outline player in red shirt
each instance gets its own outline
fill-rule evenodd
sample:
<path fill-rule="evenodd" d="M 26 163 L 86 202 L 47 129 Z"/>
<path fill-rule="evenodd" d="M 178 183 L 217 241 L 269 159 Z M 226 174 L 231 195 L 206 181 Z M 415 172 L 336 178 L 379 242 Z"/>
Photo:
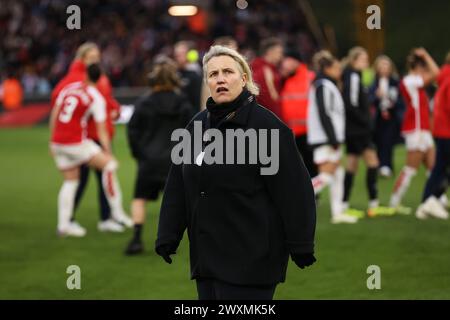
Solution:
<path fill-rule="evenodd" d="M 253 77 L 260 89 L 260 93 L 257 99 L 258 103 L 271 111 L 281 119 L 280 93 L 282 88 L 282 78 L 277 68 L 283 58 L 283 46 L 281 41 L 276 38 L 269 38 L 262 41 L 261 48 L 262 57 L 259 57 L 253 60 L 251 67 L 253 71 Z"/>
<path fill-rule="evenodd" d="M 416 174 L 421 163 L 423 162 L 429 172 L 434 167 L 435 150 L 430 130 L 430 117 L 429 102 L 424 88 L 434 81 L 439 72 L 439 68 L 433 59 L 424 48 L 418 48 L 413 50 L 407 59 L 408 73 L 402 80 L 400 84 L 400 91 L 403 97 L 406 107 L 401 132 L 405 139 L 405 143 L 407 151 L 407 156 L 406 163 L 395 182 L 393 193 L 390 200 L 390 206 L 397 207 L 400 205 L 402 198 L 409 186 L 412 179 Z"/>
<path fill-rule="evenodd" d="M 90 42 L 86 42 L 77 49 L 75 59 L 71 65 L 68 73 L 56 86 L 51 95 L 51 106 L 55 104 L 56 99 L 62 88 L 73 82 L 85 81 L 86 75 L 86 67 L 94 63 L 99 63 L 101 55 L 98 46 L 94 43 Z M 119 223 L 111 219 L 111 212 L 102 185 L 102 175 L 101 171 L 96 170 L 96 175 L 98 182 L 98 186 L 101 220 L 98 225 L 100 231 L 122 232 L 124 229 L 120 223 L 129 226 L 133 225 L 131 219 L 126 216 L 120 217 Z M 106 101 L 106 122 L 107 132 L 111 141 L 114 135 L 114 125 L 113 121 L 119 117 L 120 111 L 120 105 L 112 95 L 112 88 L 107 76 L 102 73 L 96 87 Z M 80 180 L 75 199 L 74 212 L 78 206 L 87 184 L 90 168 L 86 165 L 80 166 Z M 94 141 L 97 145 L 101 146 L 97 133 L 95 121 L 90 117 L 87 123 L 87 137 Z M 71 219 L 74 220 L 74 215 Z"/>
<path fill-rule="evenodd" d="M 426 184 L 422 199 L 422 203 L 416 211 L 416 218 L 423 219 L 432 216 L 443 219 L 448 219 L 449 214 L 446 208 L 448 205 L 448 200 L 445 193 L 450 177 L 450 51 L 447 56 L 445 65 L 442 67 L 437 79 L 438 89 L 435 95 L 434 104 L 434 121 L 433 134 L 437 148 L 435 165 Z"/>
<path fill-rule="evenodd" d="M 88 78 L 84 81 L 71 83 L 61 89 L 51 113 L 50 120 L 51 140 L 49 146 L 57 167 L 65 178 L 58 196 L 58 234 L 62 236 L 72 236 L 81 237 L 86 234 L 86 230 L 77 223 L 71 220 L 76 191 L 79 183 L 80 165 L 86 163 L 90 166 L 102 171 L 102 182 L 111 211 L 113 217 L 124 215 L 121 200 L 121 193 L 115 172 L 117 168 L 117 162 L 111 154 L 110 140 L 106 128 L 106 101 L 95 86 L 102 73 L 98 64 L 91 64 L 87 69 Z M 87 133 L 86 125 L 89 117 L 93 118 L 97 126 L 99 140 L 103 150 L 90 139 L 86 137 Z"/>

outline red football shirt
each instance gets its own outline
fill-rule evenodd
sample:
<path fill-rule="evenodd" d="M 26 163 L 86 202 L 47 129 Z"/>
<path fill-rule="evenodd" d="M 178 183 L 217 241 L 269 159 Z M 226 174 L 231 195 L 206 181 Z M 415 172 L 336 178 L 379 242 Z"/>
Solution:
<path fill-rule="evenodd" d="M 406 75 L 400 83 L 400 91 L 403 97 L 406 107 L 401 131 L 404 133 L 409 133 L 418 130 L 430 130 L 429 102 L 424 87 L 424 82 L 422 77 L 418 75 Z"/>
<path fill-rule="evenodd" d="M 102 122 L 106 120 L 106 104 L 105 100 L 99 91 L 94 86 L 89 86 L 82 82 L 76 82 L 63 87 L 56 99 L 54 108 L 58 108 L 56 116 L 53 133 L 51 139 L 51 143 L 64 144 L 75 144 L 80 143 L 87 137 L 87 124 L 88 120 L 91 116 L 97 122 Z"/>
<path fill-rule="evenodd" d="M 112 96 L 112 87 L 107 77 L 103 73 L 97 83 L 97 88 L 103 96 L 107 103 L 106 107 L 107 107 L 106 121 L 108 132 L 111 139 L 114 135 L 114 126 L 113 119 L 111 115 L 112 112 L 120 113 L 120 105 L 116 99 Z M 51 95 L 51 105 L 54 106 L 57 96 L 64 87 L 71 83 L 82 81 L 86 80 L 86 67 L 83 62 L 79 60 L 75 60 L 71 65 L 66 76 L 62 78 L 58 84 L 55 87 Z M 95 123 L 92 119 L 88 119 L 88 137 L 94 140 L 98 140 Z"/>

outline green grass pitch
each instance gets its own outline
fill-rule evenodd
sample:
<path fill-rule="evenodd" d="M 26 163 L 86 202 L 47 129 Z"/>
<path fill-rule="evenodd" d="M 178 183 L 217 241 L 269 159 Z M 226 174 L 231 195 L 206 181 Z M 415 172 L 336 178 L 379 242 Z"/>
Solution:
<path fill-rule="evenodd" d="M 125 257 L 122 252 L 131 235 L 130 230 L 122 234 L 99 233 L 95 227 L 99 217 L 94 176 L 91 175 L 87 192 L 77 213 L 78 221 L 89 230 L 87 236 L 81 239 L 69 238 L 61 239 L 56 236 L 56 198 L 62 179 L 48 152 L 48 129 L 44 126 L 25 129 L 5 129 L 0 131 L 0 299 L 196 299 L 195 283 L 189 279 L 188 246 L 185 236 L 172 265 L 167 264 L 153 252 L 158 216 L 159 202 L 148 205 L 148 218 L 144 230 L 146 254 L 136 257 Z M 290 261 L 286 283 L 279 285 L 275 295 L 277 299 L 450 299 L 450 221 L 431 220 L 419 221 L 413 215 L 363 219 L 355 225 L 331 225 L 327 191 L 319 202 L 316 238 L 316 255 L 318 262 L 310 268 L 300 270 Z M 119 177 L 122 187 L 125 207 L 128 208 L 132 197 L 135 175 L 135 165 L 127 146 L 124 127 L 119 125 L 113 148 L 120 162 Z M 364 182 L 364 165 L 361 164 L 355 183 L 351 200 L 352 206 L 361 209 L 367 206 L 367 194 Z M 404 200 L 405 204 L 416 209 L 426 180 L 423 168 L 415 178 Z M 65 286 L 68 275 L 65 271 L 69 265 L 78 265 L 81 269 L 81 290 L 70 290 Z M 381 269 L 381 290 L 369 290 L 365 284 L 369 276 L 366 272 L 368 265 L 378 265 Z M 379 179 L 380 199 L 385 205 L 392 189 L 393 179 Z M 396 168 L 400 169 L 404 159 L 404 149 L 400 146 L 396 151 Z"/>

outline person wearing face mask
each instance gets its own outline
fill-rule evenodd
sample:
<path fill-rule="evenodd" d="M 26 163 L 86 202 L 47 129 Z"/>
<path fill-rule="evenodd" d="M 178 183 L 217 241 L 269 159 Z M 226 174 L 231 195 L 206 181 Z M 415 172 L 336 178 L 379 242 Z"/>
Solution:
<path fill-rule="evenodd" d="M 377 148 L 377 152 L 380 162 L 379 174 L 383 177 L 388 178 L 392 176 L 393 168 L 393 150 L 395 143 L 399 137 L 401 121 L 404 109 L 401 97 L 399 93 L 399 82 L 396 73 L 395 66 L 390 58 L 385 55 L 379 55 L 374 62 L 374 69 L 376 73 L 376 78 L 374 83 L 369 90 L 369 103 L 375 107 L 375 141 Z"/>
<path fill-rule="evenodd" d="M 186 129 L 188 134 L 183 135 L 187 141 L 188 149 L 182 162 L 172 163 L 162 201 L 155 251 L 168 263 L 172 263 L 171 255 L 175 254 L 186 228 L 189 239 L 191 278 L 196 280 L 198 299 L 272 299 L 277 285 L 285 281 L 289 256 L 301 269 L 316 262 L 314 255 L 314 239 L 316 219 L 316 207 L 311 179 L 296 147 L 293 133 L 279 118 L 256 102 L 258 91 L 248 64 L 237 51 L 221 46 L 212 46 L 203 58 L 204 74 L 211 96 L 208 100 L 206 109 L 195 116 Z M 266 173 L 267 163 L 249 161 L 251 150 L 261 152 L 258 147 L 270 140 L 269 149 L 271 155 L 278 159 L 277 171 Z M 201 126 L 211 137 L 214 131 L 214 141 L 204 138 L 201 150 L 195 149 L 195 128 Z M 215 143 L 214 154 L 222 153 L 228 157 L 226 162 L 209 160 L 205 152 Z M 224 139 L 230 134 L 255 132 L 256 141 L 250 135 L 242 141 Z M 234 161 L 241 148 L 247 150 L 243 162 Z M 268 135 L 279 138 L 268 139 Z M 260 134 L 264 129 L 268 134 Z"/>

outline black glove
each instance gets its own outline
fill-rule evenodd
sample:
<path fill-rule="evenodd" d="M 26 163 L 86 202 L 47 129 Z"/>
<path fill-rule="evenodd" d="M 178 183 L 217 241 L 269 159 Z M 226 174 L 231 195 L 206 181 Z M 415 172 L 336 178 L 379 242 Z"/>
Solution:
<path fill-rule="evenodd" d="M 291 255 L 292 259 L 296 264 L 299 268 L 303 269 L 308 266 L 312 265 L 316 260 L 313 253 L 303 253 L 301 254 L 293 254 Z"/>
<path fill-rule="evenodd" d="M 162 257 L 168 264 L 172 264 L 172 260 L 170 256 L 171 254 L 175 254 L 176 252 L 174 245 L 168 244 L 164 244 L 159 246 L 156 248 L 156 253 Z"/>

